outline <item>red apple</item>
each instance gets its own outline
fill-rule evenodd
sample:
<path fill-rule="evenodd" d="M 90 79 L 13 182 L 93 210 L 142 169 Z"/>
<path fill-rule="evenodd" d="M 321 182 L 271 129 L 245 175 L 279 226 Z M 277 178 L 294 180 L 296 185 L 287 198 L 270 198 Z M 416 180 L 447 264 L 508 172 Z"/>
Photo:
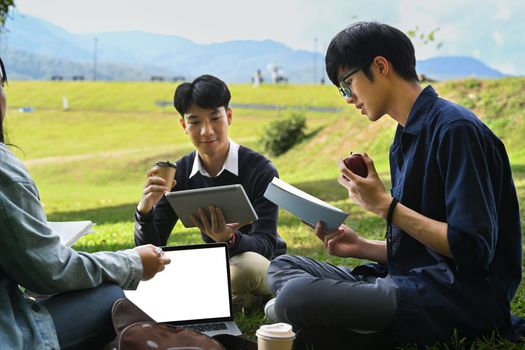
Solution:
<path fill-rule="evenodd" d="M 367 167 L 361 154 L 355 153 L 357 154 L 351 154 L 347 157 L 343 160 L 343 161 L 346 167 L 354 173 L 362 177 L 367 177 L 368 173 Z"/>

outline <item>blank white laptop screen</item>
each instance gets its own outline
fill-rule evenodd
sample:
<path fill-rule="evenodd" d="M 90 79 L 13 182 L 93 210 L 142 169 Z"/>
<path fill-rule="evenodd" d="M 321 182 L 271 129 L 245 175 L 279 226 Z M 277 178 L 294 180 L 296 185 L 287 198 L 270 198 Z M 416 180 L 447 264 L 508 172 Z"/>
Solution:
<path fill-rule="evenodd" d="M 157 322 L 191 322 L 199 320 L 219 319 L 231 317 L 228 264 L 226 246 L 218 246 L 206 247 L 201 245 L 182 247 L 164 247 L 165 253 L 172 261 L 164 270 L 148 281 L 141 281 L 136 291 L 125 291 L 125 296 L 138 306 Z"/>

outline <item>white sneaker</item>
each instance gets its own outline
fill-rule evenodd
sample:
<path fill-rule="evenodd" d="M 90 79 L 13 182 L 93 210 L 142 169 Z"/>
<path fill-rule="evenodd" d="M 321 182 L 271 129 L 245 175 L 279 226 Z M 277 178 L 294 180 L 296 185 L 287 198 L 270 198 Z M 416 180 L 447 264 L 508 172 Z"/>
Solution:
<path fill-rule="evenodd" d="M 274 306 L 276 298 L 272 298 L 266 303 L 264 307 L 264 311 L 265 317 L 267 321 L 273 323 L 278 322 L 278 320 L 275 313 Z"/>

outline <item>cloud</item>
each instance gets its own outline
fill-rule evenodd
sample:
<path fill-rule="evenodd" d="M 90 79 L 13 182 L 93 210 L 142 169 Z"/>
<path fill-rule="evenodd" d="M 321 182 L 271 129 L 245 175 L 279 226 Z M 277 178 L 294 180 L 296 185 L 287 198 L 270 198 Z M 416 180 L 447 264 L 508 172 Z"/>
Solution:
<path fill-rule="evenodd" d="M 504 42 L 504 39 L 502 34 L 498 31 L 493 31 L 492 33 L 492 37 L 494 41 L 495 41 L 498 46 L 503 46 Z"/>
<path fill-rule="evenodd" d="M 428 8 L 429 4 L 428 2 L 422 3 L 420 1 L 410 0 L 405 0 L 400 3 L 400 17 L 397 26 L 405 30 L 412 30 L 418 27 L 424 32 L 428 32 L 439 26 L 439 24 L 436 19 L 437 17 L 432 9 Z"/>
<path fill-rule="evenodd" d="M 501 6 L 499 6 L 497 11 L 492 17 L 493 20 L 496 21 L 507 21 L 511 19 L 512 15 L 510 8 Z"/>
<path fill-rule="evenodd" d="M 510 62 L 502 62 L 500 63 L 495 63 L 491 66 L 504 74 L 513 75 L 520 75 L 517 68 L 515 64 Z"/>

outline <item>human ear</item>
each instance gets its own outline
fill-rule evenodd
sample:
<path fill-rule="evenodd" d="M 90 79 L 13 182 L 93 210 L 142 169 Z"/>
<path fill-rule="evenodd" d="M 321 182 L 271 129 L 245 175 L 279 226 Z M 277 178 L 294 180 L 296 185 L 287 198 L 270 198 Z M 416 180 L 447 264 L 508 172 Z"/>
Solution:
<path fill-rule="evenodd" d="M 379 74 L 384 75 L 388 74 L 390 65 L 389 61 L 384 57 L 382 56 L 377 56 L 373 61 L 379 72 Z"/>
<path fill-rule="evenodd" d="M 228 108 L 226 112 L 228 123 L 228 125 L 231 125 L 233 117 L 233 113 L 231 108 Z"/>
<path fill-rule="evenodd" d="M 181 126 L 187 135 L 187 132 L 188 134 L 186 127 L 186 125 L 184 117 L 180 117 L 179 120 L 179 122 Z"/>

